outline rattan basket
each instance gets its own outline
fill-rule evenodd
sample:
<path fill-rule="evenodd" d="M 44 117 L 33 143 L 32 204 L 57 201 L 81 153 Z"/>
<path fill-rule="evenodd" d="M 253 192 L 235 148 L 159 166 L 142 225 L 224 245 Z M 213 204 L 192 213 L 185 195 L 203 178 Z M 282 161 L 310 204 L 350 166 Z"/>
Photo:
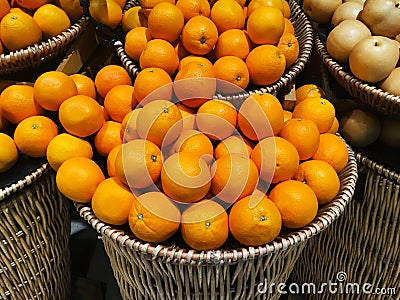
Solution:
<path fill-rule="evenodd" d="M 359 284 L 361 293 L 335 293 L 311 294 L 306 295 L 307 299 L 319 299 L 323 300 L 336 299 L 400 299 L 400 181 L 400 174 L 394 172 L 362 154 L 357 153 L 356 158 L 359 165 L 360 174 L 354 199 L 341 218 L 321 235 L 311 240 L 299 258 L 292 274 L 295 281 L 301 283 L 314 283 L 318 287 L 330 280 L 337 283 L 341 283 L 346 292 L 346 284 Z M 363 284 L 370 284 L 368 291 L 375 292 L 376 288 L 385 288 L 385 294 L 377 295 L 362 293 Z M 397 294 L 388 295 L 394 290 L 387 290 L 394 288 Z"/>
<path fill-rule="evenodd" d="M 349 148 L 349 162 L 345 169 L 340 173 L 341 185 L 340 191 L 336 198 L 328 205 L 321 208 L 313 222 L 300 230 L 283 235 L 263 246 L 242 248 L 220 249 L 199 252 L 192 249 L 184 249 L 174 245 L 160 245 L 145 243 L 120 229 L 108 225 L 100 221 L 94 214 L 91 207 L 83 204 L 75 203 L 80 215 L 92 225 L 101 235 L 123 298 L 135 300 L 144 299 L 278 299 L 280 295 L 277 291 L 262 293 L 257 292 L 257 285 L 265 283 L 284 283 L 288 278 L 297 259 L 306 245 L 306 241 L 326 228 L 337 218 L 341 215 L 347 205 L 352 198 L 357 178 L 357 165 L 353 152 Z"/>
<path fill-rule="evenodd" d="M 286 69 L 284 73 L 278 81 L 270 85 L 263 87 L 250 86 L 245 94 L 258 93 L 271 93 L 290 85 L 294 80 L 303 70 L 311 54 L 313 45 L 313 30 L 310 22 L 300 7 L 297 1 L 293 0 L 289 0 L 289 3 L 291 11 L 291 15 L 290 20 L 291 20 L 295 30 L 295 34 L 299 42 L 300 49 L 298 58 L 293 65 Z M 118 56 L 122 64 L 132 76 L 136 76 L 140 70 L 138 63 L 130 58 L 125 52 L 123 38 L 113 41 Z M 133 6 L 138 5 L 138 2 L 134 0 L 128 0 L 125 10 L 126 10 Z M 223 98 L 222 94 L 217 98 Z"/>
<path fill-rule="evenodd" d="M 352 96 L 369 105 L 372 109 L 385 114 L 389 114 L 400 117 L 400 97 L 393 95 L 378 88 L 368 83 L 362 81 L 354 76 L 345 68 L 333 59 L 328 53 L 319 33 L 318 28 L 315 32 L 315 47 L 323 62 L 331 74 L 342 87 Z"/>
<path fill-rule="evenodd" d="M 68 299 L 70 287 L 70 253 L 69 246 L 70 224 L 68 200 L 62 197 L 56 188 L 55 173 L 48 164 L 44 164 L 36 170 L 15 183 L 0 190 L 0 299 L 12 299 L 31 300 L 35 299 L 62 300 Z"/>
<path fill-rule="evenodd" d="M 89 23 L 88 17 L 83 16 L 78 21 L 73 24 L 65 31 L 58 35 L 40 43 L 35 44 L 26 48 L 5 54 L 0 54 L 0 75 L 4 75 L 19 72 L 28 69 L 36 68 L 53 59 L 60 57 L 68 48 L 71 44 L 86 28 Z"/>

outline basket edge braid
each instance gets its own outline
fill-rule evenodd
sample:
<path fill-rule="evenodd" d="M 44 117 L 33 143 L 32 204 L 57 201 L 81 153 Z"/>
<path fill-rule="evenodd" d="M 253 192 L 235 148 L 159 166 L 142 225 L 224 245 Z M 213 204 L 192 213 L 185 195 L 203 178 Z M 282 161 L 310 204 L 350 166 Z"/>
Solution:
<path fill-rule="evenodd" d="M 89 18 L 86 16 L 82 16 L 79 20 L 74 23 L 67 29 L 58 35 L 40 43 L 35 44 L 19 50 L 5 54 L 4 53 L 0 55 L 0 75 L 3 75 L 24 70 L 25 69 L 35 67 L 52 58 L 57 55 L 66 48 L 85 30 L 89 23 Z"/>
<path fill-rule="evenodd" d="M 351 74 L 345 71 L 343 67 L 331 57 L 327 51 L 325 46 L 319 37 L 318 30 L 314 31 L 315 46 L 316 50 L 324 64 L 335 79 L 349 94 L 367 104 L 379 112 L 393 115 L 400 116 L 400 96 L 395 96 L 376 87 L 362 81 Z"/>
<path fill-rule="evenodd" d="M 296 24 L 294 24 L 296 35 L 299 40 L 300 46 L 300 52 L 299 56 L 294 64 L 288 68 L 278 81 L 268 86 L 242 93 L 246 96 L 255 93 L 270 93 L 278 90 L 292 83 L 296 77 L 298 75 L 302 72 L 311 55 L 314 41 L 313 31 L 311 23 L 306 16 L 299 5 L 296 0 L 289 0 L 291 11 L 291 20 Z M 131 75 L 136 77 L 140 70 L 140 68 L 135 61 L 134 61 L 125 53 L 123 41 L 117 40 L 113 42 L 117 54 L 122 64 Z M 126 9 L 130 8 L 136 2 L 132 1 L 127 4 Z M 218 95 L 216 96 L 222 99 L 226 96 Z"/>
<path fill-rule="evenodd" d="M 362 153 L 357 151 L 354 151 L 355 156 L 357 161 L 358 162 L 364 166 L 365 166 L 383 176 L 388 179 L 400 184 L 400 173 L 398 173 L 394 171 L 380 163 L 373 160 Z"/>
<path fill-rule="evenodd" d="M 168 262 L 183 264 L 229 264 L 238 262 L 240 260 L 246 260 L 286 250 L 290 247 L 299 243 L 304 242 L 325 229 L 342 214 L 345 208 L 352 199 L 355 189 L 356 182 L 358 178 L 357 165 L 356 159 L 354 153 L 351 148 L 347 145 L 349 152 L 349 160 L 347 166 L 341 173 L 341 188 L 336 198 L 330 203 L 320 210 L 319 215 L 312 223 L 302 229 L 281 237 L 265 245 L 257 247 L 240 248 L 231 250 L 217 250 L 197 252 L 191 249 L 185 249 L 168 247 L 161 245 L 154 246 L 154 245 L 132 238 L 123 231 L 104 223 L 97 218 L 90 207 L 84 204 L 73 202 L 80 215 L 84 219 L 100 234 L 105 235 L 113 240 L 122 248 L 143 253 L 153 259 L 161 257 Z"/>

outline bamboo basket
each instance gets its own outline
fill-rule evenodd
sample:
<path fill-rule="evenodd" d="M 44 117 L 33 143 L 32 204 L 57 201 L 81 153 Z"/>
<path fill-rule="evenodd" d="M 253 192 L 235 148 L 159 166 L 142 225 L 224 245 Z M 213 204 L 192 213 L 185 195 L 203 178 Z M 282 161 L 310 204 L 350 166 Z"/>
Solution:
<path fill-rule="evenodd" d="M 51 60 L 59 57 L 64 54 L 64 53 L 72 43 L 86 28 L 89 23 L 89 19 L 83 15 L 78 21 L 73 24 L 65 31 L 58 35 L 40 43 L 35 44 L 19 50 L 5 54 L 4 53 L 0 55 L 0 75 L 4 75 L 19 72 L 24 70 L 36 68 Z"/>
<path fill-rule="evenodd" d="M 343 285 L 355 283 L 361 287 L 365 284 L 371 284 L 371 291 L 375 291 L 375 288 L 385 288 L 385 294 L 376 295 L 361 293 L 357 294 L 353 293 L 333 294 L 327 293 L 306 295 L 307 299 L 319 299 L 323 300 L 336 299 L 400 299 L 400 224 L 399 220 L 400 212 L 400 175 L 365 156 L 357 152 L 356 157 L 360 171 L 357 191 L 352 202 L 341 218 L 321 235 L 309 241 L 308 245 L 301 255 L 292 273 L 293 279 L 300 283 L 315 283 L 317 287 L 331 280 Z M 392 292 L 391 288 L 395 288 L 397 294 L 388 295 Z M 342 274 L 340 279 L 338 274 Z"/>
<path fill-rule="evenodd" d="M 284 73 L 279 80 L 272 84 L 264 87 L 261 87 L 250 85 L 247 91 L 242 93 L 247 96 L 253 93 L 271 93 L 286 87 L 290 90 L 290 86 L 294 81 L 294 80 L 302 71 L 311 55 L 313 44 L 313 30 L 310 22 L 302 10 L 297 1 L 293 0 L 289 0 L 289 3 L 291 11 L 291 15 L 290 19 L 292 22 L 295 30 L 295 34 L 299 42 L 300 49 L 298 58 L 293 65 L 286 69 Z M 140 70 L 138 63 L 130 58 L 126 53 L 124 49 L 124 36 L 113 41 L 118 56 L 122 64 L 132 76 L 136 77 Z M 127 2 L 125 9 L 126 10 L 138 4 L 136 0 L 131 0 Z M 216 95 L 220 98 L 224 98 L 224 95 Z"/>
<path fill-rule="evenodd" d="M 315 29 L 315 46 L 317 51 L 323 62 L 326 66 L 330 73 L 343 88 L 352 96 L 357 99 L 358 99 L 367 104 L 373 109 L 384 114 L 389 114 L 400 117 L 400 96 L 396 96 L 382 90 L 368 83 L 362 81 L 355 77 L 331 57 L 327 51 L 325 45 L 321 40 L 318 29 Z"/>
<path fill-rule="evenodd" d="M 74 203 L 80 214 L 96 231 L 100 233 L 105 245 L 105 249 L 110 259 L 112 268 L 123 298 L 135 300 L 144 299 L 255 299 L 278 299 L 280 295 L 276 290 L 271 293 L 259 292 L 257 288 L 260 284 L 269 283 L 284 283 L 288 278 L 297 259 L 303 250 L 308 240 L 326 228 L 341 215 L 347 205 L 352 198 L 357 180 L 357 165 L 353 152 L 349 148 L 349 162 L 345 169 L 340 173 L 341 187 L 337 197 L 330 203 L 320 209 L 317 216 L 311 224 L 299 230 L 282 235 L 266 245 L 255 247 L 224 249 L 218 249 L 211 251 L 196 251 L 192 249 L 184 249 L 174 245 L 149 244 L 137 239 L 131 234 L 121 229 L 110 226 L 97 219 L 90 207 L 84 204 Z"/>
<path fill-rule="evenodd" d="M 70 287 L 70 253 L 69 248 L 70 220 L 69 216 L 70 212 L 68 202 L 57 190 L 55 179 L 55 172 L 51 170 L 48 164 L 44 164 L 35 171 L 15 183 L 0 190 L 0 299 L 12 299 L 31 300 L 35 299 L 62 300 L 68 299 Z"/>

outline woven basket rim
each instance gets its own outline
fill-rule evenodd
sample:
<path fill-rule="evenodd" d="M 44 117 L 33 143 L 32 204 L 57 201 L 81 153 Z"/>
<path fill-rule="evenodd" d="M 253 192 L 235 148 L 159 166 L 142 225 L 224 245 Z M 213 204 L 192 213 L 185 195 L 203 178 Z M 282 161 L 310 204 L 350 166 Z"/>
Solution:
<path fill-rule="evenodd" d="M 389 179 L 394 181 L 399 184 L 400 184 L 400 174 L 393 170 L 388 167 L 387 167 L 380 163 L 375 161 L 364 154 L 360 152 L 356 151 L 354 151 L 354 152 L 357 162 L 371 169 L 381 175 L 384 176 Z"/>
<path fill-rule="evenodd" d="M 1 189 L 0 190 L 0 203 L 5 200 L 8 196 L 15 193 L 25 187 L 30 185 L 43 175 L 52 168 L 50 166 L 48 163 L 44 163 L 39 167 L 38 168 L 16 182 Z"/>
<path fill-rule="evenodd" d="M 26 48 L 20 49 L 16 51 L 12 51 L 7 54 L 0 54 L 0 69 L 3 65 L 6 66 L 13 61 L 14 57 L 17 61 L 25 58 L 29 58 L 39 56 L 45 51 L 46 47 L 50 47 L 50 49 L 60 48 L 68 44 L 71 39 L 76 37 L 89 23 L 89 17 L 84 15 L 72 24 L 69 28 L 62 32 L 58 35 L 50 38 L 45 41 L 28 46 Z M 63 41 L 63 37 L 67 38 Z"/>
<path fill-rule="evenodd" d="M 109 237 L 118 244 L 122 248 L 126 247 L 131 250 L 140 252 L 148 255 L 152 259 L 162 257 L 168 261 L 183 264 L 210 263 L 219 264 L 234 263 L 240 260 L 254 259 L 254 258 L 286 250 L 290 247 L 302 242 L 304 242 L 325 229 L 335 220 L 339 217 L 352 198 L 355 190 L 355 186 L 358 176 L 357 164 L 355 155 L 350 146 L 346 144 L 349 152 L 349 158 L 348 163 L 344 170 L 339 174 L 341 181 L 340 191 L 334 200 L 320 209 L 317 216 L 312 223 L 302 228 L 284 236 L 278 237 L 273 241 L 265 245 L 257 247 L 245 247 L 228 250 L 221 249 L 209 251 L 198 251 L 191 249 L 151 244 L 134 238 L 132 233 L 128 234 L 121 230 L 104 223 L 97 218 L 90 207 L 85 204 L 73 202 L 80 215 L 84 219 L 98 232 Z"/>
<path fill-rule="evenodd" d="M 295 17 L 302 20 L 298 22 L 304 32 L 300 37 L 305 40 L 300 48 L 300 52 L 298 57 L 294 64 L 289 67 L 280 78 L 279 80 L 272 84 L 264 87 L 260 87 L 257 89 L 234 94 L 237 96 L 248 96 L 255 93 L 270 93 L 289 85 L 303 70 L 311 55 L 314 40 L 313 29 L 311 23 L 296 0 L 288 0 L 291 10 L 291 18 Z M 116 39 L 113 44 L 122 64 L 128 71 L 131 75 L 136 77 L 140 69 L 136 62 L 127 55 L 124 49 L 124 42 Z M 134 5 L 135 0 L 130 0 L 126 5 L 125 10 Z M 224 98 L 227 96 L 223 95 L 217 94 L 217 98 Z M 296 32 L 296 25 L 295 30 Z"/>
<path fill-rule="evenodd" d="M 358 89 L 367 96 L 372 96 L 374 95 L 383 101 L 391 102 L 397 105 L 400 105 L 400 96 L 396 96 L 380 89 L 361 80 L 345 70 L 327 51 L 325 44 L 321 40 L 318 33 L 318 29 L 314 31 L 315 45 L 317 51 L 323 62 L 331 73 L 338 75 L 343 81 Z"/>

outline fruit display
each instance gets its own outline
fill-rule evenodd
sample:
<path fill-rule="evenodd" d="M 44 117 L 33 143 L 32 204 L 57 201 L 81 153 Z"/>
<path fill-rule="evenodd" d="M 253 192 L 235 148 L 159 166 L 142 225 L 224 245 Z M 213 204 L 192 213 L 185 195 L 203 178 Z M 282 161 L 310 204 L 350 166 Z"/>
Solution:
<path fill-rule="evenodd" d="M 311 19 L 320 24 L 319 31 L 323 37 L 326 33 L 326 49 L 331 57 L 357 78 L 366 83 L 379 88 L 391 95 L 400 96 L 400 84 L 399 69 L 400 45 L 399 41 L 400 27 L 400 6 L 397 0 L 376 0 L 354 1 L 333 1 L 307 0 L 303 4 L 305 11 Z M 329 5 L 325 5 L 328 1 Z"/>
<path fill-rule="evenodd" d="M 169 74 L 161 68 L 145 68 L 133 83 L 124 67 L 117 65 L 107 65 L 100 70 L 93 79 L 81 74 L 67 75 L 58 71 L 45 72 L 31 85 L 11 85 L 3 90 L 0 97 L 1 142 L 0 169 L 3 173 L 13 167 L 19 154 L 34 157 L 46 157 L 49 164 L 56 172 L 56 183 L 60 192 L 75 202 L 90 204 L 97 217 L 105 223 L 130 229 L 134 236 L 146 242 L 161 243 L 174 236 L 179 236 L 188 247 L 198 250 L 210 250 L 222 247 L 230 236 L 243 245 L 258 246 L 272 241 L 284 230 L 300 229 L 313 221 L 319 208 L 333 200 L 339 192 L 340 185 L 339 174 L 348 163 L 348 151 L 345 142 L 337 135 L 338 125 L 334 108 L 321 89 L 309 83 L 296 89 L 296 104 L 292 111 L 284 110 L 280 102 L 274 95 L 267 93 L 251 95 L 240 103 L 205 98 L 193 88 L 203 80 L 189 80 L 186 85 L 172 84 Z M 215 85 L 210 87 L 206 80 L 203 90 L 207 93 L 215 92 Z M 197 63 L 189 62 L 187 67 Z"/>

